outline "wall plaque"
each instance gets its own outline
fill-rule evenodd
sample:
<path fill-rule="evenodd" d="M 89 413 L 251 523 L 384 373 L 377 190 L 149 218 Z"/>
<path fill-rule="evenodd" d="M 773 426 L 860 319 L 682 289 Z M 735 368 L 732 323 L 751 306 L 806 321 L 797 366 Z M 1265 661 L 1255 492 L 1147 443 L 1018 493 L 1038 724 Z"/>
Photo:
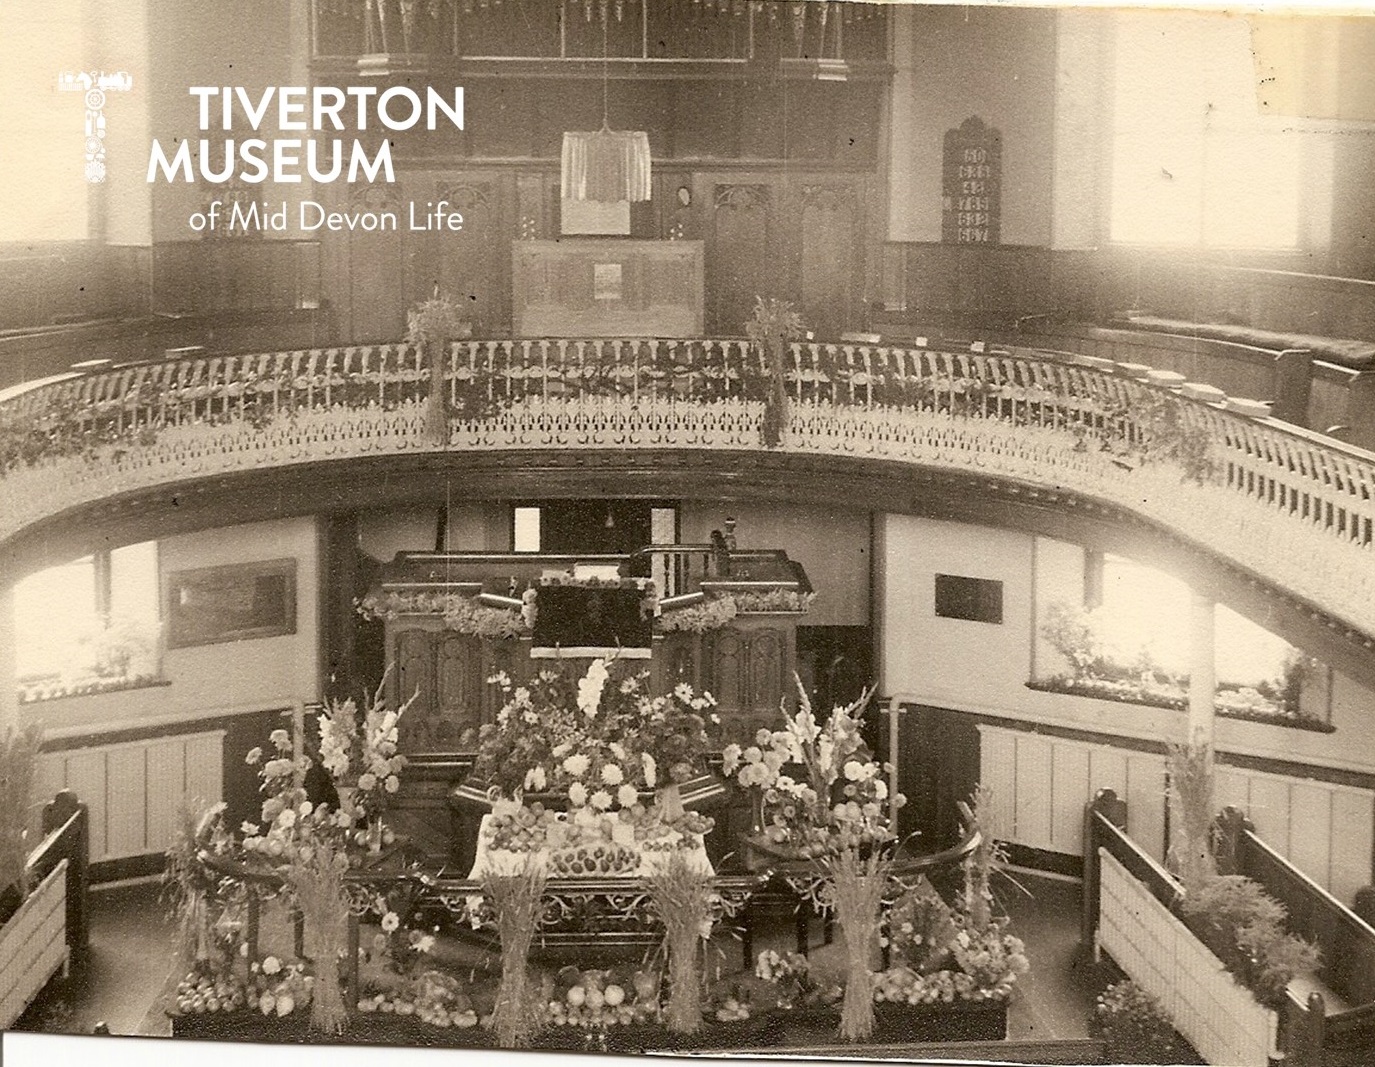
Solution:
<path fill-rule="evenodd" d="M 944 137 L 942 235 L 942 243 L 995 245 L 1000 243 L 1001 187 L 1001 135 L 996 129 L 986 126 L 978 117 L 970 117 L 958 128 L 947 131 Z"/>

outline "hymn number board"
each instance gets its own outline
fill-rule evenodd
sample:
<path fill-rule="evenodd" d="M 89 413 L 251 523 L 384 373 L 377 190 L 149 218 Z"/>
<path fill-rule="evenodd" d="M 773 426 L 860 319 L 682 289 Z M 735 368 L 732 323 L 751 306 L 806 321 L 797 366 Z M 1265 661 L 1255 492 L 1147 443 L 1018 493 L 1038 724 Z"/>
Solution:
<path fill-rule="evenodd" d="M 959 128 L 947 131 L 944 137 L 942 243 L 995 245 L 1000 243 L 1001 137 L 997 130 L 987 126 L 978 117 L 970 117 Z"/>

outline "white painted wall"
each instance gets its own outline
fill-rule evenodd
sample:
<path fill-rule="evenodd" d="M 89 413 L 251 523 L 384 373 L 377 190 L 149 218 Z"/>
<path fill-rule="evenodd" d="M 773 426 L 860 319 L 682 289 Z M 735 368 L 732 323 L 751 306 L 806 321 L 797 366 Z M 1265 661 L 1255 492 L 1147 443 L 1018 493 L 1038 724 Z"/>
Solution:
<path fill-rule="evenodd" d="M 1055 673 L 1057 656 L 1037 633 L 1037 607 L 1053 600 L 1083 597 L 1083 550 L 1076 546 L 1023 534 L 909 516 L 885 515 L 876 520 L 877 583 L 881 694 L 1016 722 L 1017 729 L 982 726 L 982 778 L 994 788 L 994 822 L 1005 839 L 1049 851 L 1078 854 L 1082 846 L 1082 807 L 1100 788 L 1111 787 L 1128 801 L 1132 835 L 1157 856 L 1164 855 L 1164 759 L 1158 753 L 1031 732 L 1039 724 L 1161 744 L 1184 739 L 1186 713 L 1026 689 L 1029 677 Z M 1344 900 L 1371 879 L 1375 790 L 1231 767 L 1219 771 L 1218 807 L 1232 802 L 1247 810 L 1265 840 Z M 1216 720 L 1218 752 L 1369 773 L 1375 770 L 1375 694 L 1340 674 L 1332 676 L 1332 734 L 1225 718 Z M 1000 626 L 935 617 L 934 577 L 938 572 L 1003 581 L 1005 621 Z M 1312 698 L 1326 698 L 1317 686 Z"/>
<path fill-rule="evenodd" d="M 869 624 L 870 546 L 870 520 L 868 512 L 783 505 L 706 504 L 685 501 L 680 510 L 680 542 L 685 543 L 708 543 L 712 530 L 724 530 L 726 517 L 734 517 L 739 548 L 765 549 L 779 548 L 804 566 L 817 596 L 804 622 L 810 626 L 860 626 Z"/>
<path fill-rule="evenodd" d="M 210 716 L 251 712 L 316 700 L 319 696 L 319 577 L 315 519 L 308 517 L 223 528 L 165 539 L 159 543 L 159 570 L 164 599 L 169 574 L 175 571 L 286 558 L 296 559 L 297 631 L 293 634 L 169 650 L 163 653 L 163 676 L 167 685 L 53 700 L 23 706 L 20 713 L 28 720 L 42 722 L 49 736 L 68 736 L 140 725 L 177 725 Z M 4 687 L 13 690 L 13 670 L 5 676 Z"/>
<path fill-rule="evenodd" d="M 938 243 L 941 239 L 943 136 L 973 115 L 1002 132 L 1002 243 L 1045 246 L 1052 240 L 1052 158 L 1055 145 L 1056 14 L 1048 10 L 901 5 L 894 12 L 894 59 L 897 70 L 890 95 L 891 135 L 888 240 Z"/>
<path fill-rule="evenodd" d="M 883 606 L 880 643 L 880 691 L 957 709 L 992 708 L 1012 713 L 1029 674 L 1033 536 L 908 516 L 887 515 L 881 518 L 882 536 L 878 571 Z M 935 577 L 937 573 L 1003 581 L 1003 625 L 936 617 L 934 606 Z"/>

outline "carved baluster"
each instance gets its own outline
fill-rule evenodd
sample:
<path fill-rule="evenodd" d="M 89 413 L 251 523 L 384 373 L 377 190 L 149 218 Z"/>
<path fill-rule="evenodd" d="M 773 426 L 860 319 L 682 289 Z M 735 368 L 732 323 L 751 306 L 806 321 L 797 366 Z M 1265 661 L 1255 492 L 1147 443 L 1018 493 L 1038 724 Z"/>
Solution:
<path fill-rule="evenodd" d="M 315 386 L 319 363 L 323 354 L 327 360 L 334 350 L 324 353 L 317 349 L 310 351 L 304 370 L 304 376 L 306 389 L 305 406 L 308 410 L 313 409 L 315 405 Z M 327 404 L 330 386 L 330 381 L 327 373 L 325 384 Z"/>
<path fill-rule="evenodd" d="M 566 339 L 558 339 L 556 343 L 557 347 L 557 371 L 560 381 L 560 395 L 565 396 L 569 395 L 570 389 L 568 378 L 569 355 L 568 357 L 569 341 Z"/>

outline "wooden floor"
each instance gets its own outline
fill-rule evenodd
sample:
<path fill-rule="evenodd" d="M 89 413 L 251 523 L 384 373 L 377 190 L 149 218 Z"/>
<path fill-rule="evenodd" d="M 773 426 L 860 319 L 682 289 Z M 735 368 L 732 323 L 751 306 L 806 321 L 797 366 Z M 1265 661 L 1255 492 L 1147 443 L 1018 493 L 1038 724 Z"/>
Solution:
<path fill-rule="evenodd" d="M 93 891 L 91 913 L 91 962 L 85 974 L 66 980 L 58 979 L 15 1026 L 15 1030 L 88 1035 L 103 1022 L 111 1033 L 166 1037 L 170 1032 L 163 999 L 170 980 L 174 986 L 174 931 L 155 882 Z M 1020 1042 L 1083 1040 L 1097 987 L 1093 968 L 1078 952 L 1079 886 L 1073 883 L 1017 873 L 1021 889 L 1001 878 L 997 895 L 1014 919 L 1014 931 L 1025 940 L 1032 970 L 1009 1012 L 1009 1041 Z M 789 948 L 794 926 L 785 920 L 756 932 L 756 947 Z M 839 947 L 816 945 L 814 956 L 839 953 Z"/>

